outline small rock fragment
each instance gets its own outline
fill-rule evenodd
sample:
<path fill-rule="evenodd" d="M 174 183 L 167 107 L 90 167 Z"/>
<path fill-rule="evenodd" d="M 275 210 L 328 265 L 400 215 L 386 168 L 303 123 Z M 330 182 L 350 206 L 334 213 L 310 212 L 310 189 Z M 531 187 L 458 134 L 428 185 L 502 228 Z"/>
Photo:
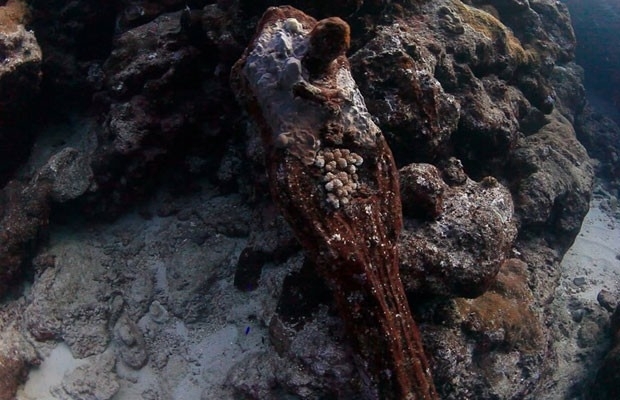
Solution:
<path fill-rule="evenodd" d="M 586 280 L 585 277 L 575 277 L 573 280 L 573 282 L 575 285 L 580 287 L 586 284 Z"/>
<path fill-rule="evenodd" d="M 602 289 L 597 296 L 597 300 L 599 304 L 609 312 L 613 312 L 618 304 L 618 297 L 609 291 L 604 289 Z"/>

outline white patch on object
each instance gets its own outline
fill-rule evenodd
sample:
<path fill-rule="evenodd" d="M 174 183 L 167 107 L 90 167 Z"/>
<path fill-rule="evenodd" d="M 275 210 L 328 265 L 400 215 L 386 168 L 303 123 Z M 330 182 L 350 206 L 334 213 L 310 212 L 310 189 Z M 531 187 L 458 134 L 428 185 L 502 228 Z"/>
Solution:
<path fill-rule="evenodd" d="M 284 29 L 291 33 L 302 33 L 303 31 L 303 27 L 302 25 L 297 19 L 293 18 L 289 18 L 284 21 Z"/>

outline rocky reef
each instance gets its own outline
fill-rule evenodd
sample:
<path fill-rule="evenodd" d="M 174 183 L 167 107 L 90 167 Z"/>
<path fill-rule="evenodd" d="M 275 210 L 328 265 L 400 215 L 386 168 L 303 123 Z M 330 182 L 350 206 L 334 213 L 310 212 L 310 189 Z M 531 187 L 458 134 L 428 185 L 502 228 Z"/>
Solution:
<path fill-rule="evenodd" d="M 620 394 L 617 386 L 617 382 L 619 377 L 618 366 L 620 363 L 620 305 L 615 310 L 611 317 L 610 326 L 610 330 L 612 337 L 612 343 L 611 350 L 607 353 L 597 374 L 596 380 L 593 388 L 597 394 L 589 396 L 591 398 L 610 399 L 617 398 Z"/>
<path fill-rule="evenodd" d="M 612 174 L 617 165 L 596 132 L 599 126 L 586 112 L 580 67 L 574 63 L 575 39 L 566 7 L 557 1 L 396 1 L 290 2 L 264 1 L 120 1 L 101 6 L 87 0 L 42 2 L 0 1 L 0 40 L 0 82 L 0 151 L 6 161 L 0 172 L 0 329 L 0 366 L 1 391 L 13 396 L 30 367 L 43 361 L 61 341 L 82 364 L 67 372 L 52 392 L 56 398 L 73 398 L 86 391 L 94 398 L 216 398 L 297 399 L 341 398 L 539 399 L 565 396 L 567 388 L 549 380 L 559 361 L 554 350 L 556 311 L 552 305 L 561 272 L 558 264 L 580 230 L 592 194 L 594 167 L 581 141 L 600 158 L 599 169 Z"/>

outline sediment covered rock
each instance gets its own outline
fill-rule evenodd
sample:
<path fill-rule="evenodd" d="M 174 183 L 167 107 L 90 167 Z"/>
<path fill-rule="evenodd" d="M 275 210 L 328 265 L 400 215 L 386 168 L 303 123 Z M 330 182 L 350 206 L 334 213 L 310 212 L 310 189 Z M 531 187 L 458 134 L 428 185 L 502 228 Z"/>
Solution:
<path fill-rule="evenodd" d="M 520 140 L 510 158 L 510 165 L 515 173 L 512 180 L 516 213 L 520 221 L 521 230 L 540 234 L 564 252 L 570 246 L 578 232 L 583 218 L 588 211 L 593 182 L 593 169 L 585 149 L 577 140 L 570 122 L 556 113 L 549 122 L 537 132 Z"/>
<path fill-rule="evenodd" d="M 0 399 L 5 400 L 13 400 L 19 386 L 25 382 L 28 372 L 33 365 L 38 365 L 40 361 L 38 356 L 32 345 L 28 342 L 13 324 L 0 333 Z"/>
<path fill-rule="evenodd" d="M 612 347 L 606 355 L 598 372 L 593 387 L 593 391 L 588 398 L 591 399 L 610 400 L 620 397 L 620 389 L 617 384 L 620 378 L 620 306 L 617 306 L 610 320 L 610 327 L 609 332 L 612 337 Z"/>
<path fill-rule="evenodd" d="M 461 185 L 447 186 L 439 176 L 439 171 L 433 166 L 412 166 L 401 169 L 401 190 L 406 193 L 421 186 L 425 189 L 432 184 L 442 192 L 436 196 L 442 200 L 433 202 L 439 208 L 431 210 L 438 215 L 430 221 L 419 220 L 405 214 L 405 227 L 399 243 L 401 279 L 410 298 L 431 295 L 445 297 L 476 297 L 484 293 L 493 282 L 502 264 L 510 254 L 517 232 L 510 192 L 494 178 L 489 177 L 478 183 L 468 180 Z M 403 207 L 413 209 L 420 203 L 423 211 L 426 202 L 418 196 L 403 197 Z M 436 172 L 430 174 L 428 170 Z"/>
<path fill-rule="evenodd" d="M 475 299 L 457 299 L 449 302 L 439 301 L 416 310 L 421 320 L 426 321 L 421 323 L 425 345 L 434 355 L 434 375 L 438 381 L 443 382 L 441 389 L 441 399 L 480 398 L 529 398 L 539 382 L 546 351 L 545 344 L 546 339 L 544 320 L 533 305 L 535 301 L 534 294 L 528 285 L 528 266 L 520 260 L 510 259 L 503 263 L 495 282 L 486 293 Z"/>

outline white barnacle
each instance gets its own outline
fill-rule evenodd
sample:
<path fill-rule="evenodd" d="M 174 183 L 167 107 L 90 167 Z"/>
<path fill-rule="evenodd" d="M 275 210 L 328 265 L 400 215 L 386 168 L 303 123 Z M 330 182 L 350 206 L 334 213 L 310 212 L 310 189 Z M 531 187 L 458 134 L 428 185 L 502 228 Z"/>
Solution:
<path fill-rule="evenodd" d="M 325 160 L 323 156 L 321 155 L 317 155 L 314 161 L 314 165 L 320 168 L 323 168 L 325 165 Z"/>
<path fill-rule="evenodd" d="M 331 240 L 341 241 L 342 240 L 342 236 L 338 233 L 334 233 L 336 234 L 332 235 Z"/>
<path fill-rule="evenodd" d="M 329 204 L 336 209 L 340 208 L 340 201 L 337 196 L 336 196 L 332 193 L 328 193 L 327 198 L 327 203 Z"/>
<path fill-rule="evenodd" d="M 323 181 L 327 182 L 332 180 L 336 178 L 336 176 L 335 174 L 331 172 L 327 172 L 324 177 L 323 180 Z"/>
<path fill-rule="evenodd" d="M 302 25 L 297 19 L 293 18 L 289 18 L 285 20 L 283 25 L 286 30 L 292 33 L 302 33 L 303 29 Z"/>
<path fill-rule="evenodd" d="M 342 153 L 340 149 L 334 149 L 333 152 L 334 157 L 336 160 L 342 158 Z"/>
<path fill-rule="evenodd" d="M 343 182 L 339 179 L 335 179 L 330 182 L 333 182 L 333 187 L 336 188 L 340 188 L 344 186 Z"/>
<path fill-rule="evenodd" d="M 339 199 L 339 200 L 342 205 L 345 205 L 349 203 L 350 201 L 348 197 L 343 197 Z"/>
<path fill-rule="evenodd" d="M 357 170 L 357 167 L 353 164 L 349 164 L 346 170 L 346 171 L 351 174 L 355 174 Z"/>
<path fill-rule="evenodd" d="M 323 152 L 323 155 L 327 163 L 334 160 L 334 154 L 330 151 L 327 150 Z"/>
<path fill-rule="evenodd" d="M 345 169 L 347 166 L 348 165 L 346 159 L 342 157 L 340 159 L 339 157 L 336 161 L 337 164 L 340 169 Z"/>
<path fill-rule="evenodd" d="M 325 189 L 330 192 L 334 190 L 335 186 L 334 185 L 334 180 L 331 180 L 325 184 Z"/>

